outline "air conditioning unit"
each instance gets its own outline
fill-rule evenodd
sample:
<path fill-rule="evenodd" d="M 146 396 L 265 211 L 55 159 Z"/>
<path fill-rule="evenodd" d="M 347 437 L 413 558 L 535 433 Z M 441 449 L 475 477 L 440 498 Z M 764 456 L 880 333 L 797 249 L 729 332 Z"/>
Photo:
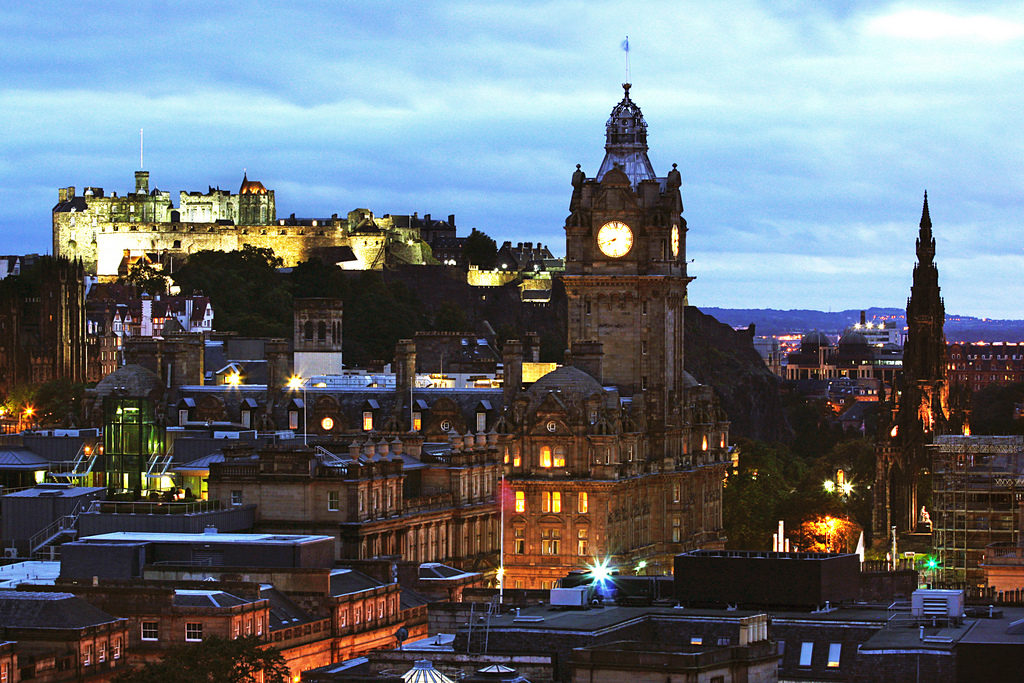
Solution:
<path fill-rule="evenodd" d="M 17 559 L 19 556 L 18 549 L 15 547 L 8 547 L 4 549 L 4 559 Z"/>
<path fill-rule="evenodd" d="M 912 615 L 919 618 L 941 620 L 959 620 L 965 615 L 965 599 L 963 590 L 918 589 L 912 594 L 911 609 Z"/>

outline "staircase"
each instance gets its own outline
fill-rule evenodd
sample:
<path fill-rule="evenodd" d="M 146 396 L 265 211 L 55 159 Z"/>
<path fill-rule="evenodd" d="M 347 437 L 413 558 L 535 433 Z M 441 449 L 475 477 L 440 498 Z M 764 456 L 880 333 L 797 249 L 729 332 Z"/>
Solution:
<path fill-rule="evenodd" d="M 79 449 L 74 459 L 69 461 L 55 461 L 50 464 L 50 468 L 47 473 L 54 482 L 72 484 L 81 484 L 84 478 L 91 473 L 95 465 L 97 456 L 93 449 L 83 444 Z"/>
<path fill-rule="evenodd" d="M 56 560 L 58 555 L 57 548 L 63 542 L 77 538 L 77 522 L 82 510 L 83 503 L 79 501 L 69 514 L 60 516 L 49 525 L 32 536 L 29 541 L 29 557 L 34 560 Z"/>

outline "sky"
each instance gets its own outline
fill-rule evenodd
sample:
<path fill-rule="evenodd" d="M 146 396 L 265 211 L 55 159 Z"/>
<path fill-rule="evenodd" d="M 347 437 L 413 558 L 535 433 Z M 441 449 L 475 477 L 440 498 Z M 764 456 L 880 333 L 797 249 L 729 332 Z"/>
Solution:
<path fill-rule="evenodd" d="M 152 2 L 4 2 L 0 11 L 0 253 L 49 252 L 52 210 L 61 186 L 96 186 L 121 193 L 132 190 L 139 163 L 139 130 L 144 129 L 144 164 L 154 186 L 173 194 L 216 186 L 237 191 L 243 172 L 275 191 L 278 216 L 318 217 L 367 207 L 375 213 L 456 215 L 459 235 L 478 228 L 498 240 L 542 242 L 562 256 L 572 173 L 577 163 L 592 177 L 604 156 L 604 125 L 627 76 L 622 41 L 629 35 L 631 94 L 648 121 L 650 159 L 661 176 L 676 162 L 682 175 L 692 305 L 717 307 L 839 310 L 875 306 L 903 307 L 909 293 L 923 192 L 927 189 L 947 312 L 998 318 L 1024 318 L 1024 240 L 1020 240 L 1024 206 L 1024 4 L 1004 2 L 804 2 L 732 0 L 728 3 L 556 1 L 548 2 Z"/>

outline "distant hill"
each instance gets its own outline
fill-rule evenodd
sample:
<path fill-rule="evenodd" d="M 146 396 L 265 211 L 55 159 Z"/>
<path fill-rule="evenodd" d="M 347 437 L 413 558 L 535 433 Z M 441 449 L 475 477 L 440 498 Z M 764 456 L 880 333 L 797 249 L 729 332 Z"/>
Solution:
<path fill-rule="evenodd" d="M 702 310 L 722 322 L 735 327 L 743 327 L 754 323 L 756 335 L 775 335 L 818 330 L 827 333 L 837 334 L 860 320 L 860 309 L 829 312 L 801 309 L 786 310 L 768 309 L 732 309 L 705 307 Z M 963 315 L 946 314 L 945 333 L 948 341 L 1024 341 L 1024 320 L 995 320 Z M 901 327 L 906 326 L 904 309 L 875 307 L 864 309 L 867 321 L 893 320 Z"/>

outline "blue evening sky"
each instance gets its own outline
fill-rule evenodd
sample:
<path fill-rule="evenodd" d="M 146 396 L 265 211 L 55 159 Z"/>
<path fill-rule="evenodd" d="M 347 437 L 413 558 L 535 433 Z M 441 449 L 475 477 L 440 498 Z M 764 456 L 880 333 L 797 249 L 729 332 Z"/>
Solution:
<path fill-rule="evenodd" d="M 603 157 L 604 124 L 625 79 L 621 40 L 630 35 L 632 95 L 648 119 L 651 161 L 659 175 L 680 164 L 691 267 L 690 303 L 700 306 L 835 309 L 903 305 L 909 292 L 922 193 L 928 189 L 943 293 L 949 312 L 1023 319 L 1024 143 L 1024 5 L 1000 2 L 582 2 L 159 2 L 4 2 L 0 22 L 0 254 L 50 250 L 50 212 L 60 186 L 98 186 L 121 193 L 131 190 L 139 155 L 139 128 L 145 129 L 145 163 L 153 186 L 172 191 L 239 187 L 243 169 L 276 192 L 278 214 L 314 217 L 365 207 L 380 213 L 455 214 L 461 235 L 476 226 L 498 240 L 543 242 L 562 255 L 571 176 L 577 162 L 592 176 Z"/>

